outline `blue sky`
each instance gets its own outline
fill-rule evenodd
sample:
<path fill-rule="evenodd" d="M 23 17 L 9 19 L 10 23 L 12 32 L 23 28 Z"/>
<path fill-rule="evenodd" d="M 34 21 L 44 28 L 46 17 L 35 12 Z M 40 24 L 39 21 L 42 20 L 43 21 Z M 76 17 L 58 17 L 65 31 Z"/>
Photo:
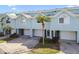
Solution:
<path fill-rule="evenodd" d="M 69 5 L 0 5 L 0 13 L 8 12 L 17 11 L 27 11 L 40 10 L 45 10 L 57 8 L 61 8 L 68 7 L 73 7 Z"/>

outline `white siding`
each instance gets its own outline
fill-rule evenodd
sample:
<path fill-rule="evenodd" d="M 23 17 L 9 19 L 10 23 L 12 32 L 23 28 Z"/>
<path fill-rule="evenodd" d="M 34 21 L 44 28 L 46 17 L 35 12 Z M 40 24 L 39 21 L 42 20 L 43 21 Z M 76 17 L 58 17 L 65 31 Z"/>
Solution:
<path fill-rule="evenodd" d="M 58 18 L 58 23 L 60 24 L 62 23 L 59 23 L 59 18 L 64 18 L 64 23 L 62 24 L 70 24 L 70 16 L 69 16 L 66 14 L 61 14 Z"/>

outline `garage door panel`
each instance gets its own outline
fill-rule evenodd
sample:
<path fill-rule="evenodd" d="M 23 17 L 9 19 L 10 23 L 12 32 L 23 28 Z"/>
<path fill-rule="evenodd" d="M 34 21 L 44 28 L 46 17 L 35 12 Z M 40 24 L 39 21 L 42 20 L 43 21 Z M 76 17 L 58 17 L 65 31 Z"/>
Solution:
<path fill-rule="evenodd" d="M 30 35 L 30 32 L 32 31 L 28 30 L 24 30 L 24 35 Z"/>
<path fill-rule="evenodd" d="M 60 32 L 60 39 L 71 40 L 76 40 L 76 33 L 74 32 Z"/>
<path fill-rule="evenodd" d="M 42 36 L 42 30 L 35 30 L 35 34 L 33 35 L 38 36 Z"/>

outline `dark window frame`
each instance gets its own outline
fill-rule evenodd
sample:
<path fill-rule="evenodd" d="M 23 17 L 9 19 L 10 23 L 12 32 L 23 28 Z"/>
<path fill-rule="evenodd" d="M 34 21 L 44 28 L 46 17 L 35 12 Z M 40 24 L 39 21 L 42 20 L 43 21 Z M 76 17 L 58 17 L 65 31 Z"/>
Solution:
<path fill-rule="evenodd" d="M 64 18 L 62 17 L 60 18 L 59 19 L 59 23 L 62 23 L 63 25 L 64 21 Z"/>
<path fill-rule="evenodd" d="M 7 17 L 6 23 L 10 23 L 9 17 L 8 19 Z"/>

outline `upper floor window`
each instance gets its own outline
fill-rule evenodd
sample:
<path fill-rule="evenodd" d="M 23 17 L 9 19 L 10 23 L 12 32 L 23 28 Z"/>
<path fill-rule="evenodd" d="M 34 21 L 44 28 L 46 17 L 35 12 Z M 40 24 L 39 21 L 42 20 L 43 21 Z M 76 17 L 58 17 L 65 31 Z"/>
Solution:
<path fill-rule="evenodd" d="M 64 18 L 59 18 L 59 23 L 64 23 Z"/>
<path fill-rule="evenodd" d="M 10 23 L 9 18 L 7 18 L 6 23 Z"/>

